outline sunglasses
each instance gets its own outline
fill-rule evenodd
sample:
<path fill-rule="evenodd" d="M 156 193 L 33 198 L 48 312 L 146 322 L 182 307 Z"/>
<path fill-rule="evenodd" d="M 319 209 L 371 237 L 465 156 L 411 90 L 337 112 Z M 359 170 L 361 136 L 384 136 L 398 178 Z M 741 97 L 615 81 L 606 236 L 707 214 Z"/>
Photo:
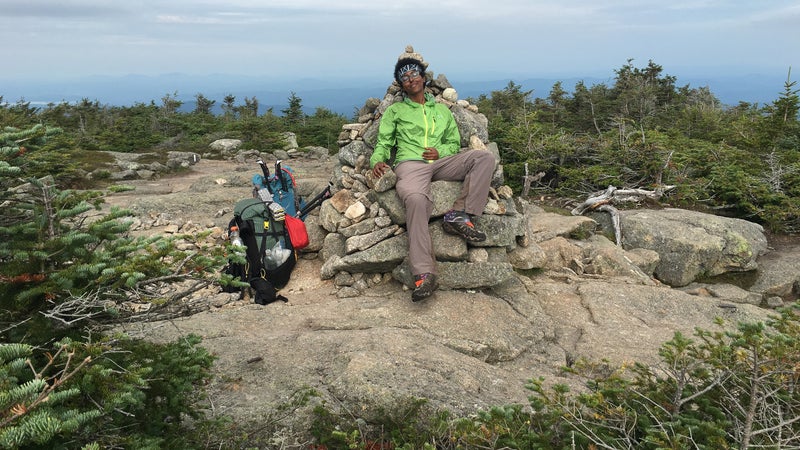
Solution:
<path fill-rule="evenodd" d="M 420 73 L 416 71 L 410 71 L 403 75 L 400 79 L 402 83 L 405 83 L 410 82 L 410 81 L 420 77 Z"/>

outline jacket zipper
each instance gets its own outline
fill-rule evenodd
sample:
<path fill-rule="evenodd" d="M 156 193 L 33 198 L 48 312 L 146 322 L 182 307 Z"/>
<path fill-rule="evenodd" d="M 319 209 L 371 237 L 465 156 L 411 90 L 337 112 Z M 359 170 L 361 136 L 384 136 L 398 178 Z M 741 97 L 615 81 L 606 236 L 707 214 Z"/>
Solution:
<path fill-rule="evenodd" d="M 423 103 L 422 108 L 423 120 L 425 125 L 424 148 L 428 148 L 428 138 L 429 134 L 426 107 Z M 431 136 L 435 132 L 435 120 L 433 120 L 433 125 L 430 131 Z M 433 163 L 433 160 L 427 160 L 428 163 Z"/>
<path fill-rule="evenodd" d="M 423 120 L 425 125 L 424 144 L 424 148 L 428 148 L 428 123 L 427 119 L 426 108 L 424 104 L 422 106 L 422 110 Z"/>

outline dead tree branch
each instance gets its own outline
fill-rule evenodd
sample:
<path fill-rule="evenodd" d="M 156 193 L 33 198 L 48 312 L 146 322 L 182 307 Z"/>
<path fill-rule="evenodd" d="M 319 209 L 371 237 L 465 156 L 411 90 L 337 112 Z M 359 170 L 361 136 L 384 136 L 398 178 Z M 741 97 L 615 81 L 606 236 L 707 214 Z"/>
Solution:
<path fill-rule="evenodd" d="M 657 201 L 667 192 L 677 187 L 670 185 L 660 187 L 653 191 L 635 188 L 629 189 L 618 189 L 614 186 L 610 186 L 604 191 L 596 193 L 579 205 L 572 209 L 571 215 L 582 215 L 590 211 L 601 211 L 609 213 L 611 216 L 615 234 L 616 244 L 621 246 L 622 235 L 621 231 L 619 213 L 614 204 L 630 202 L 640 202 L 646 199 Z"/>
<path fill-rule="evenodd" d="M 538 182 L 544 177 L 545 173 L 543 172 L 539 172 L 535 175 L 529 175 L 528 163 L 525 163 L 525 174 L 523 178 L 523 184 L 522 197 L 528 197 L 532 182 Z"/>
<path fill-rule="evenodd" d="M 173 274 L 139 281 L 134 289 L 129 291 L 119 291 L 115 296 L 110 296 L 109 292 L 91 292 L 53 302 L 48 310 L 40 312 L 46 317 L 68 328 L 84 322 L 105 323 L 140 321 L 154 321 L 190 315 L 199 312 L 205 308 L 207 302 L 191 299 L 193 294 L 211 285 L 213 280 L 195 277 L 188 274 Z"/>

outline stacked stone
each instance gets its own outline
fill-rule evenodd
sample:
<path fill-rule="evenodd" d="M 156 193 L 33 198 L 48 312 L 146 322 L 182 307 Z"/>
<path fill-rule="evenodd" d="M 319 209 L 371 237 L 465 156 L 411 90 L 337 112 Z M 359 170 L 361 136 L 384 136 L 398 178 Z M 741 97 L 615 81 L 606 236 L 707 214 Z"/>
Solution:
<path fill-rule="evenodd" d="M 394 188 L 396 178 L 392 170 L 377 180 L 372 177 L 369 159 L 376 144 L 380 118 L 390 105 L 403 99 L 403 94 L 399 85 L 393 81 L 382 100 L 369 98 L 358 114 L 358 123 L 344 125 L 338 140 L 338 166 L 335 171 L 334 195 L 321 206 L 318 221 L 326 233 L 319 254 L 324 261 L 321 275 L 323 279 L 334 279 L 340 297 L 359 296 L 372 286 L 394 278 L 409 287 L 413 282 L 407 262 L 408 241 L 405 232 L 405 214 L 403 206 Z M 526 224 L 524 215 L 518 212 L 512 197 L 511 189 L 503 184 L 503 173 L 497 145 L 488 141 L 488 121 L 476 106 L 460 99 L 444 75 L 433 76 L 433 72 L 427 71 L 427 90 L 440 102 L 450 107 L 460 131 L 462 151 L 491 151 L 497 162 L 489 201 L 479 224 L 488 236 L 486 242 L 467 245 L 461 238 L 443 233 L 440 217 L 451 207 L 461 190 L 461 182 L 435 181 L 432 186 L 434 205 L 430 226 L 441 284 L 442 289 L 477 289 L 497 285 L 512 275 L 514 268 L 507 254 L 525 243 Z M 428 65 L 410 46 L 398 58 L 413 57 Z"/>

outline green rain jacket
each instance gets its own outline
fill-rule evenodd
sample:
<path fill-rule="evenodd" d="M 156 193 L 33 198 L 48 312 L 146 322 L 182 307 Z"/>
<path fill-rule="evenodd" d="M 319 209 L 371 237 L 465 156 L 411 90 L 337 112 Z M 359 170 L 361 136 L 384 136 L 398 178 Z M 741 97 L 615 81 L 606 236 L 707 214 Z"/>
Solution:
<path fill-rule="evenodd" d="M 437 149 L 441 158 L 458 153 L 460 149 L 460 135 L 454 117 L 447 106 L 436 102 L 431 94 L 425 93 L 425 105 L 414 102 L 407 98 L 388 107 L 382 117 L 380 123 L 377 143 L 369 162 L 372 168 L 379 162 L 389 162 L 392 146 L 398 146 L 394 164 L 410 160 L 417 160 L 424 161 L 422 154 L 426 147 L 433 147 Z"/>

